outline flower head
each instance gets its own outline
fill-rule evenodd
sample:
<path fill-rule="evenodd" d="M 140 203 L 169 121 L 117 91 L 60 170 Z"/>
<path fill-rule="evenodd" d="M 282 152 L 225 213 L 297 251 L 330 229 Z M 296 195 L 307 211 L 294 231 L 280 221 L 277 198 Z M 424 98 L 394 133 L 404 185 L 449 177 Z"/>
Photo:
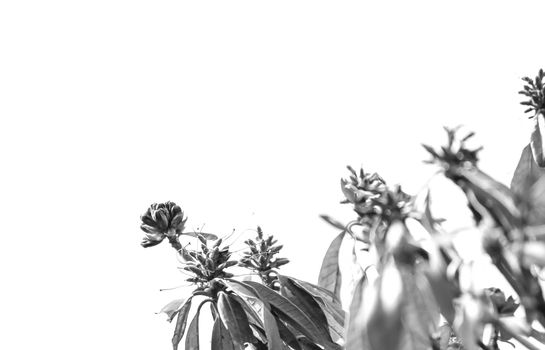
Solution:
<path fill-rule="evenodd" d="M 173 202 L 169 201 L 165 203 L 153 203 L 141 217 L 142 223 L 141 228 L 146 234 L 141 244 L 144 247 L 150 247 L 159 244 L 167 237 L 171 237 L 178 236 L 182 234 L 187 220 L 181 208 Z"/>
<path fill-rule="evenodd" d="M 525 90 L 519 91 L 519 94 L 529 97 L 529 100 L 521 102 L 521 104 L 530 107 L 524 111 L 527 113 L 534 111 L 534 114 L 528 118 L 532 118 L 540 114 L 545 115 L 545 85 L 543 81 L 545 77 L 545 72 L 541 68 L 539 72 L 534 81 L 528 77 L 521 78 L 526 83 L 523 88 Z"/>

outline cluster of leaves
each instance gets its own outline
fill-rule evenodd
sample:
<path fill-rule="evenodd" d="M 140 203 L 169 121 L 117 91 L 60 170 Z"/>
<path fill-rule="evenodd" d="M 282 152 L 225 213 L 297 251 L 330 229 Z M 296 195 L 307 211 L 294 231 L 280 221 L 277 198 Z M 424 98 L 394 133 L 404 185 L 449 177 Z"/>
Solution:
<path fill-rule="evenodd" d="M 282 250 L 283 245 L 276 245 L 277 242 L 272 235 L 265 237 L 261 228 L 258 227 L 255 241 L 251 239 L 246 240 L 245 243 L 250 250 L 243 253 L 243 257 L 240 261 L 239 265 L 257 273 L 260 277 L 265 285 L 275 290 L 279 290 L 280 286 L 278 279 L 278 274 L 276 270 L 290 261 L 286 258 L 279 258 L 275 256 Z"/>
<path fill-rule="evenodd" d="M 180 268 L 195 275 L 185 280 L 202 286 L 206 286 L 211 281 L 217 278 L 230 278 L 234 276 L 233 274 L 225 271 L 228 268 L 239 264 L 234 260 L 230 260 L 231 254 L 227 245 L 220 249 L 222 242 L 221 238 L 212 243 L 212 247 L 208 247 L 208 242 L 205 237 L 199 234 L 200 247 L 200 251 L 192 251 L 185 249 L 181 249 L 181 254 L 186 263 Z"/>
<path fill-rule="evenodd" d="M 199 250 L 190 250 L 183 247 L 178 238 L 184 234 L 176 216 L 181 210 L 172 202 L 153 204 L 142 217 L 142 228 L 148 236 L 150 230 L 147 226 L 160 227 L 159 233 L 170 239 L 181 259 L 183 271 L 192 275 L 186 280 L 196 286 L 185 298 L 174 300 L 162 309 L 170 321 L 176 320 L 172 343 L 175 350 L 185 337 L 185 350 L 200 349 L 199 319 L 204 306 L 209 307 L 213 320 L 211 339 L 211 350 L 257 349 L 284 350 L 340 349 L 343 342 L 345 314 L 337 298 L 326 289 L 301 280 L 278 274 L 277 269 L 289 260 L 275 257 L 282 248 L 272 236 L 265 236 L 259 227 L 257 231 L 257 237 L 246 241 L 247 249 L 240 260 L 233 260 L 229 245 L 222 245 L 224 239 L 214 239 L 215 235 L 187 234 L 199 240 Z M 246 268 L 261 278 L 261 282 L 236 279 L 233 273 L 226 270 L 237 265 Z M 194 309 L 193 318 L 187 327 L 190 311 Z M 170 235 L 177 227 L 179 234 Z"/>
<path fill-rule="evenodd" d="M 461 135 L 460 128 L 445 128 L 448 142 L 439 148 L 423 145 L 432 158 L 426 162 L 438 165 L 446 178 L 451 180 L 466 196 L 468 205 L 480 234 L 475 236 L 474 244 L 479 245 L 517 295 L 506 298 L 501 290 L 494 288 L 479 290 L 466 280 L 473 262 L 466 260 L 453 242 L 454 233 L 445 231 L 440 220 L 432 215 L 429 189 L 421 206 L 415 206 L 417 198 L 408 196 L 395 187 L 388 186 L 378 175 L 351 170 L 350 180 L 341 180 L 342 189 L 348 203 L 353 204 L 358 217 L 355 222 L 365 227 L 363 239 L 369 244 L 368 250 L 375 253 L 373 266 L 379 274 L 377 278 L 364 274 L 353 289 L 347 330 L 346 349 L 431 349 L 435 350 L 458 349 L 498 349 L 498 342 L 510 342 L 512 338 L 529 349 L 537 349 L 536 342 L 544 342 L 543 334 L 533 327 L 538 323 L 545 327 L 545 304 L 538 272 L 545 267 L 545 183 L 543 164 L 542 133 L 545 129 L 543 106 L 543 71 L 534 82 L 526 78 L 525 95 L 529 96 L 536 115 L 536 126 L 531 143 L 524 151 L 509 189 L 482 171 L 478 166 L 480 148 L 470 148 L 468 144 L 474 133 Z M 329 247 L 320 272 L 319 285 L 338 294 L 342 280 L 338 262 L 341 243 L 354 224 L 343 225 L 327 217 L 327 221 L 342 230 Z M 525 317 L 514 317 L 519 304 Z M 485 329 L 493 329 L 488 337 Z M 440 319 L 447 320 L 442 326 Z"/>

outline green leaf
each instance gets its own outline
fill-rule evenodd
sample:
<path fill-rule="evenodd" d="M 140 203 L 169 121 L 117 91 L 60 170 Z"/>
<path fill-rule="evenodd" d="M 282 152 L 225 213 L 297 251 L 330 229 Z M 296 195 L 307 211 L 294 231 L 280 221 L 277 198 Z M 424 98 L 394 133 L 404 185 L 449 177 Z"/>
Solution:
<path fill-rule="evenodd" d="M 214 323 L 212 334 L 211 346 L 211 350 L 234 350 L 233 343 L 229 333 L 222 323 L 220 318 L 218 316 Z"/>
<path fill-rule="evenodd" d="M 218 298 L 218 310 L 221 320 L 231 336 L 231 337 L 236 348 L 244 350 L 246 342 L 251 343 L 255 341 L 251 328 L 250 328 L 248 319 L 244 310 L 240 304 L 233 298 L 224 292 L 220 292 Z"/>
<path fill-rule="evenodd" d="M 330 291 L 338 298 L 340 293 L 340 289 L 342 282 L 341 272 L 339 266 L 339 251 L 346 232 L 343 231 L 333 240 L 328 249 L 323 260 L 319 275 L 318 285 Z"/>
<path fill-rule="evenodd" d="M 325 346 L 325 344 L 330 343 L 313 321 L 294 304 L 289 300 L 268 287 L 252 281 L 245 281 L 244 284 L 253 288 L 258 294 L 261 300 L 267 301 L 274 308 L 272 309 L 274 313 L 278 313 L 285 319 L 295 328 L 311 340 Z"/>
<path fill-rule="evenodd" d="M 172 339 L 173 349 L 177 350 L 179 343 L 183 336 L 185 329 L 189 312 L 191 305 L 192 297 L 189 297 L 178 313 L 178 317 L 173 337 Z"/>

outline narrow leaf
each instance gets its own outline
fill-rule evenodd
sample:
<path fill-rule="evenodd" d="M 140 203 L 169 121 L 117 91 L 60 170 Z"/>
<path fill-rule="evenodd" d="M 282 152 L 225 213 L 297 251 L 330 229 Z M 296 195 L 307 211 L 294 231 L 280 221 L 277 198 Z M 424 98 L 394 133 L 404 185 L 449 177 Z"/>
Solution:
<path fill-rule="evenodd" d="M 531 146 L 534 159 L 539 167 L 545 167 L 545 153 L 544 148 L 545 144 L 543 142 L 543 135 L 545 132 L 545 118 L 542 114 L 538 114 L 535 119 L 535 127 L 531 137 Z"/>
<path fill-rule="evenodd" d="M 219 317 L 217 317 L 214 323 L 212 334 L 211 346 L 211 350 L 234 350 L 233 343 L 228 331 L 224 326 Z"/>
<path fill-rule="evenodd" d="M 190 296 L 186 301 L 178 313 L 178 317 L 173 337 L 172 339 L 173 349 L 177 350 L 179 343 L 183 336 L 185 329 L 189 312 L 191 305 L 192 298 Z"/>
<path fill-rule="evenodd" d="M 218 299 L 218 310 L 221 320 L 231 336 L 236 348 L 244 350 L 246 342 L 251 343 L 255 340 L 252 334 L 252 331 L 249 325 L 248 319 L 244 310 L 240 304 L 226 293 L 220 292 Z"/>

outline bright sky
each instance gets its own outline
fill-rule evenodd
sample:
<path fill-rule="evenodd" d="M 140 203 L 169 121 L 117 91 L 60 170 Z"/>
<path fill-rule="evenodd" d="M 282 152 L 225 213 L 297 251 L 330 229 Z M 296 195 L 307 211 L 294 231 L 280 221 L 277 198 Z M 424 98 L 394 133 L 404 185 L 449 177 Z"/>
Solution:
<path fill-rule="evenodd" d="M 483 145 L 481 168 L 508 184 L 521 151 L 529 139 L 532 124 L 523 116 L 519 94 L 522 76 L 533 75 L 545 64 L 543 37 L 544 2 L 460 1 L 451 4 L 435 1 L 278 1 L 272 2 L 250 1 L 5 1 L 0 4 L 0 137 L 1 155 L 0 208 L 4 241 L 0 249 L 2 280 L 0 349 L 169 349 L 172 327 L 156 314 L 163 304 L 186 293 L 187 289 L 158 292 L 182 284 L 172 249 L 166 245 L 148 249 L 140 248 L 139 217 L 151 202 L 173 200 L 189 214 L 189 226 L 219 233 L 241 232 L 259 225 L 285 243 L 284 255 L 292 261 L 284 273 L 315 282 L 323 254 L 336 233 L 317 217 L 324 212 L 346 221 L 352 217 L 350 209 L 341 205 L 340 177 L 347 175 L 345 164 L 380 172 L 389 183 L 402 183 L 410 193 L 419 190 L 434 169 L 421 163 L 426 156 L 419 143 L 437 144 L 445 139 L 441 126 L 463 124 L 477 132 L 477 141 Z"/>

